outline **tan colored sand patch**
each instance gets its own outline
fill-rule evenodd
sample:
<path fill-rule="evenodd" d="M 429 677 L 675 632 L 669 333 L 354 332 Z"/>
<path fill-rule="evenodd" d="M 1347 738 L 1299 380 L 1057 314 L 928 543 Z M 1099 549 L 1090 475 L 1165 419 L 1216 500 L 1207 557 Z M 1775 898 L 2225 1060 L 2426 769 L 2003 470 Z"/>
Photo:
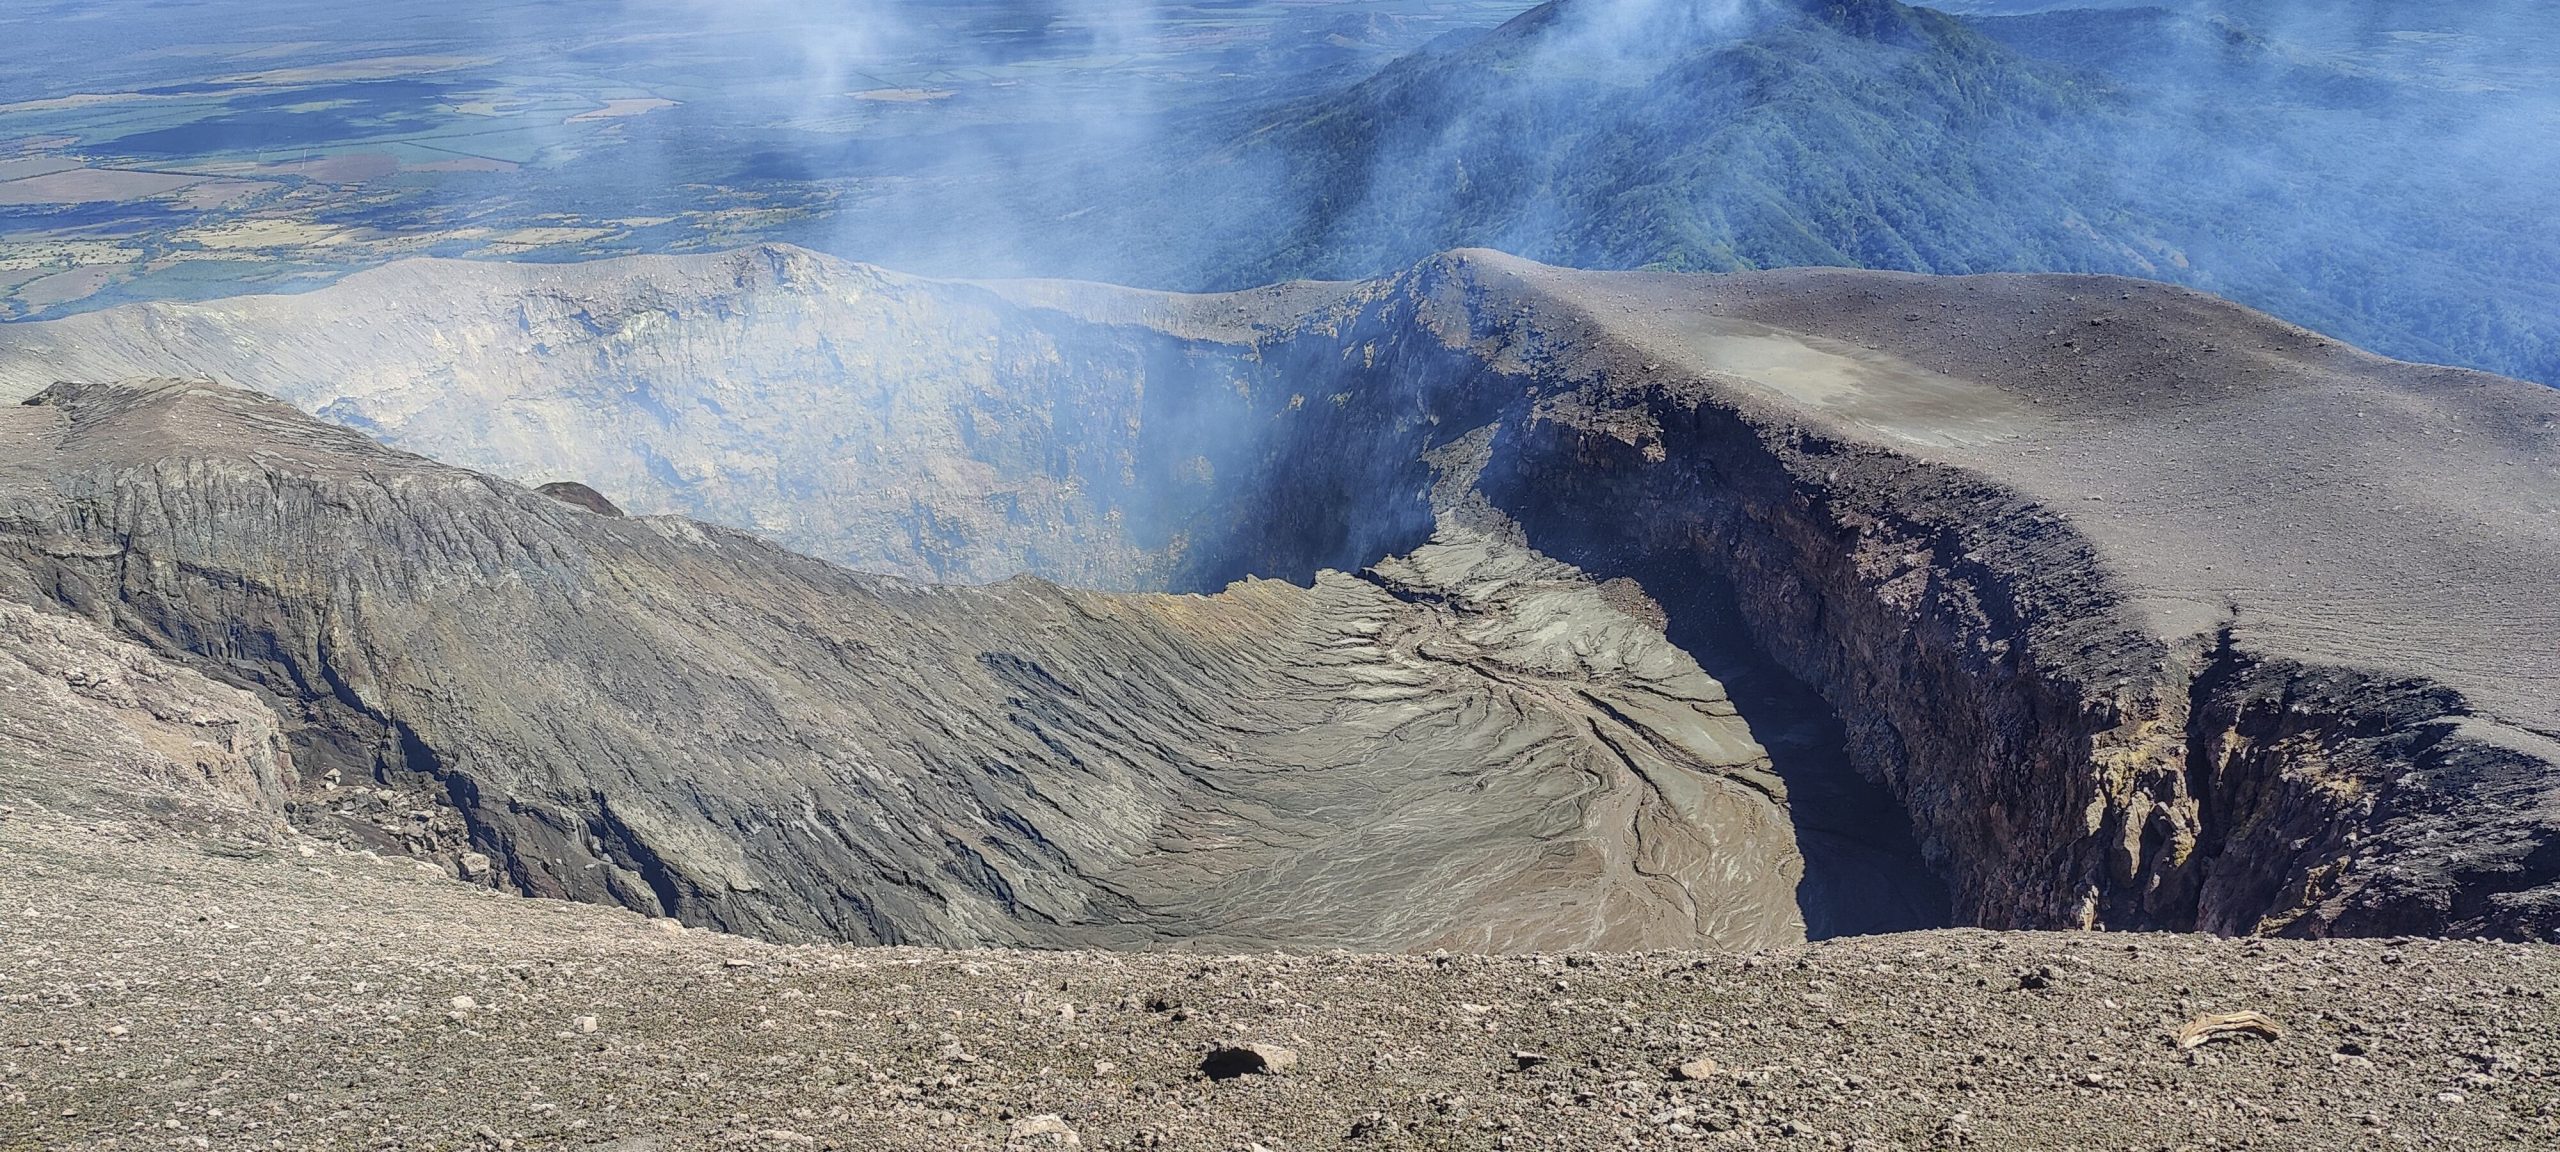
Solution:
<path fill-rule="evenodd" d="M 178 203 L 189 210 L 204 211 L 222 209 L 236 206 L 280 187 L 272 182 L 255 181 L 209 180 L 181 190 L 175 198 Z"/>
<path fill-rule="evenodd" d="M 287 219 L 263 219 L 233 222 L 215 226 L 182 231 L 174 238 L 205 249 L 223 251 L 253 251 L 283 248 L 337 246 L 357 240 L 355 231 L 348 228 Z"/>
<path fill-rule="evenodd" d="M 655 111 L 679 106 L 679 102 L 651 97 L 608 99 L 603 107 L 571 115 L 563 123 L 580 123 L 642 116 Z"/>
<path fill-rule="evenodd" d="M 252 85 L 287 85 L 390 78 L 428 73 L 452 71 L 491 62 L 484 58 L 443 55 L 405 55 L 348 61 L 305 67 L 278 69 L 224 77 L 221 82 Z"/>
<path fill-rule="evenodd" d="M 0 182 L 13 181 L 83 167 L 80 161 L 56 156 L 30 156 L 0 161 Z"/>
<path fill-rule="evenodd" d="M 1620 330 L 1634 344 L 1686 369 L 1747 386 L 1898 442 L 1938 446 L 2009 441 L 2039 419 L 2027 405 L 1992 387 L 1918 367 L 1885 352 L 1834 339 L 1723 316 L 1684 313 L 1647 322 L 1624 322 Z"/>
<path fill-rule="evenodd" d="M 493 250 L 504 252 L 519 252 L 538 248 L 587 243 L 615 235 L 613 229 L 572 227 L 529 227 L 496 232 L 490 236 L 488 243 Z"/>
<path fill-rule="evenodd" d="M 202 181 L 202 176 L 96 168 L 74 168 L 0 183 L 0 205 L 65 204 L 137 200 L 166 194 Z"/>
<path fill-rule="evenodd" d="M 516 171 L 520 166 L 513 162 L 491 158 L 476 157 L 459 157 L 420 164 L 403 165 L 403 171 L 434 173 L 487 173 Z"/>
<path fill-rule="evenodd" d="M 29 310 L 39 310 L 94 295 L 108 284 L 119 269 L 110 267 L 89 267 L 70 270 L 38 278 L 20 287 L 15 295 Z"/>
<path fill-rule="evenodd" d="M 858 100 L 889 103 L 927 103 L 945 100 L 957 95 L 956 90 L 917 88 L 882 88 L 853 93 L 852 97 Z"/>
<path fill-rule="evenodd" d="M 76 93 L 65 96 L 0 104 L 0 114 L 68 110 L 109 104 L 144 101 L 153 98 L 132 92 L 114 93 Z"/>
<path fill-rule="evenodd" d="M 142 250 L 119 241 L 87 239 L 64 239 L 39 236 L 0 245 L 0 271 L 22 271 L 50 267 L 67 267 L 129 263 L 141 258 Z"/>
<path fill-rule="evenodd" d="M 400 171 L 401 165 L 397 158 L 388 154 L 367 152 L 342 154 L 302 161 L 266 166 L 265 171 L 294 175 L 327 183 L 358 183 L 388 176 Z"/>
<path fill-rule="evenodd" d="M 238 62 L 286 58 L 333 47 L 344 49 L 344 45 L 334 45 L 311 41 L 271 43 L 233 53 L 223 58 Z"/>

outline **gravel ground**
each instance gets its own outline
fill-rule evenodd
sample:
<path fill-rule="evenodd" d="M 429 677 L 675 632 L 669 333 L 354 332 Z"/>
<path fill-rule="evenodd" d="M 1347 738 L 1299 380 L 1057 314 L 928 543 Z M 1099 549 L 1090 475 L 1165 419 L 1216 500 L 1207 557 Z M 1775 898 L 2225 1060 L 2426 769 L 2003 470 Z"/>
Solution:
<path fill-rule="evenodd" d="M 1778 1147 L 2188 1148 L 2551 1147 L 2560 1140 L 2560 949 L 2441 941 L 2233 942 L 2192 937 L 1951 931 L 1850 939 L 1755 953 L 1512 956 L 1110 954 L 771 946 L 604 908 L 496 896 L 397 861 L 299 843 L 252 844 L 19 810 L 0 823 L 0 1148 L 678 1148 L 733 1145 L 859 1149 L 1055 1147 L 1168 1149 Z M 2179 1049 L 2172 1034 L 2199 1013 L 2261 1011 L 2282 1030 Z M 1212 1080 L 1203 1065 L 1228 1045 L 1253 1045 L 1282 1070 Z"/>

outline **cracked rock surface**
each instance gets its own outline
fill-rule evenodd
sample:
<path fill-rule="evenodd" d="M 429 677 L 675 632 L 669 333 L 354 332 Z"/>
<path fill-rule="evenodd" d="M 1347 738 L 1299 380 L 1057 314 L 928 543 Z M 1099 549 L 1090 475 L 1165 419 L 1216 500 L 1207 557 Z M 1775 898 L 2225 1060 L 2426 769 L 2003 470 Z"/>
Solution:
<path fill-rule="evenodd" d="M 852 573 L 723 529 L 671 517 L 616 518 L 384 447 L 262 396 L 213 385 L 166 381 L 58 387 L 0 415 L 0 585 L 18 600 L 133 636 L 163 654 L 257 688 L 285 719 L 295 819 L 317 835 L 441 860 L 454 874 L 520 893 L 611 903 L 771 939 L 1105 947 L 1622 948 L 1748 946 L 1802 939 L 1797 858 L 1782 787 L 1719 683 L 1577 573 L 1498 535 L 1457 529 L 1376 577 L 1324 572 L 1309 586 L 1251 580 L 1210 596 L 1088 594 L 1026 578 L 968 589 Z M 273 724 L 221 769 L 278 790 Z M 11 704 L 12 724 L 78 723 Z"/>

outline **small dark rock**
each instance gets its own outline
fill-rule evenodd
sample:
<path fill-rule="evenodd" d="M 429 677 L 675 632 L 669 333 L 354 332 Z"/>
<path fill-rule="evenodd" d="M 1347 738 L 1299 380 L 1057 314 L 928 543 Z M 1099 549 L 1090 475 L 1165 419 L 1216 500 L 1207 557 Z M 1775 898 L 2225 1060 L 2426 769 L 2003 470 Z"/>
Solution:
<path fill-rule="evenodd" d="M 624 517 L 625 513 L 595 489 L 575 481 L 559 481 L 540 485 L 536 490 L 539 494 L 609 517 Z"/>
<path fill-rule="evenodd" d="M 1270 1044 L 1245 1043 L 1215 1047 L 1205 1056 L 1200 1066 L 1201 1072 L 1212 1080 L 1228 1080 L 1251 1074 L 1276 1075 L 1295 1066 L 1298 1056 L 1290 1049 Z"/>
<path fill-rule="evenodd" d="M 1347 1135 L 1352 1139 L 1367 1139 L 1375 1137 L 1391 1137 L 1400 1133 L 1400 1127 L 1395 1120 L 1381 1112 L 1373 1111 L 1355 1120 L 1349 1128 Z"/>

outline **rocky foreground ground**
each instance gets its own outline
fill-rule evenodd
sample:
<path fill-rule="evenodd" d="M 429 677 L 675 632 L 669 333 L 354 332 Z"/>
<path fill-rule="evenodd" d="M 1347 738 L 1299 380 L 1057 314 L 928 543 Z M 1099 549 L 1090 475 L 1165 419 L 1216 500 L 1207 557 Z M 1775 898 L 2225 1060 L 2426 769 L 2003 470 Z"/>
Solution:
<path fill-rule="evenodd" d="M 2417 939 L 2281 943 L 2157 935 L 1940 932 L 1853 939 L 1749 953 L 1513 956 L 1108 954 L 767 945 L 604 908 L 502 896 L 396 861 L 272 835 L 268 844 L 18 807 L 0 827 L 0 1150 L 71 1148 L 1163 1148 L 1167 1149 L 1773 1147 L 2192 1148 L 2554 1147 L 2560 1132 L 2560 949 Z M 2242 1032 L 2182 1050 L 2174 1036 L 2200 1014 L 2262 1012 L 2279 1034 Z"/>

